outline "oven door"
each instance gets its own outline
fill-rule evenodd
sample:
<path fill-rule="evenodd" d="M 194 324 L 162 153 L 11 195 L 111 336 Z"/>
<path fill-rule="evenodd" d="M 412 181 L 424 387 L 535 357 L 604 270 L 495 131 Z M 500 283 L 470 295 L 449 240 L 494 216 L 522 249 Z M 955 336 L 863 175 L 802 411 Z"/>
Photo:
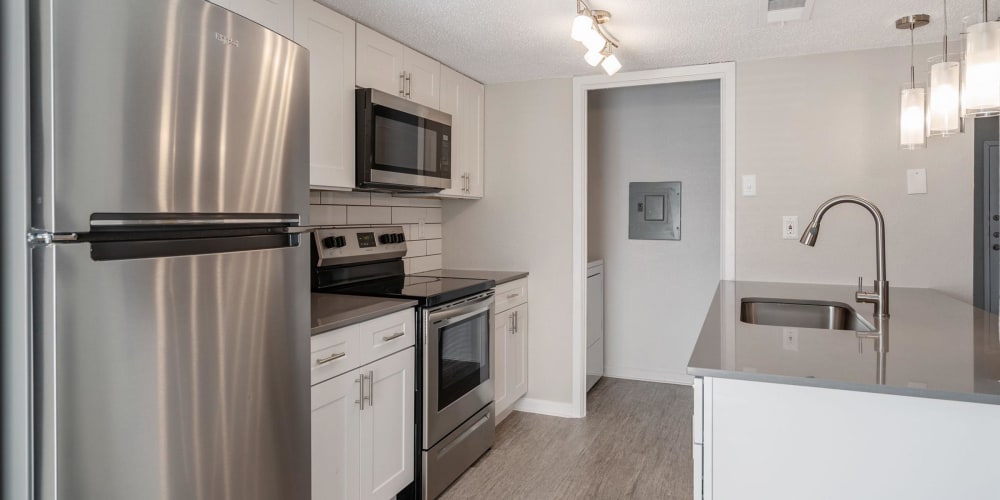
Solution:
<path fill-rule="evenodd" d="M 433 192 L 451 187 L 451 116 L 447 114 L 398 97 L 371 89 L 358 89 L 358 157 L 359 165 L 358 186 L 366 188 Z"/>
<path fill-rule="evenodd" d="M 494 334 L 494 300 L 492 291 L 458 305 L 429 310 L 425 313 L 424 386 L 424 448 L 429 449 L 465 421 L 492 401 L 494 395 L 492 338 Z"/>

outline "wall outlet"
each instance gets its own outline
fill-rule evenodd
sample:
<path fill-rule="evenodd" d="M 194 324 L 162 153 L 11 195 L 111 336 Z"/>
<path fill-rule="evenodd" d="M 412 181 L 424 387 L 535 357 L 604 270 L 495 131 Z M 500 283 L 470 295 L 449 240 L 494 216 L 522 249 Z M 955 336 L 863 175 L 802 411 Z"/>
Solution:
<path fill-rule="evenodd" d="M 927 188 L 926 169 L 910 169 L 906 171 L 907 177 L 907 194 L 927 194 Z"/>
<path fill-rule="evenodd" d="M 785 327 L 783 330 L 783 349 L 793 351 L 798 351 L 798 328 L 789 328 Z"/>
<path fill-rule="evenodd" d="M 794 240 L 799 238 L 798 227 L 798 216 L 782 216 L 782 238 L 788 240 Z"/>
<path fill-rule="evenodd" d="M 755 174 L 748 175 L 742 175 L 742 192 L 743 196 L 755 196 L 757 192 L 757 179 Z"/>

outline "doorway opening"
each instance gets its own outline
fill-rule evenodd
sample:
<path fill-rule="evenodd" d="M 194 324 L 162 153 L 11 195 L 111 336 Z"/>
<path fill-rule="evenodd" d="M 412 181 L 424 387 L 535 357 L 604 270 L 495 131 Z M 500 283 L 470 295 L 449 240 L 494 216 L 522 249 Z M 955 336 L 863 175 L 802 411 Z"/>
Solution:
<path fill-rule="evenodd" d="M 975 161 L 974 230 L 974 282 L 973 297 L 975 306 L 996 314 L 1000 311 L 1000 139 L 1000 120 L 996 117 L 975 119 Z"/>
<path fill-rule="evenodd" d="M 718 279 L 734 279 L 735 253 L 735 64 L 724 63 L 709 65 L 620 74 L 615 77 L 582 77 L 574 79 L 574 171 L 573 404 L 578 417 L 586 416 L 586 392 L 595 370 L 588 370 L 588 348 L 594 347 L 594 335 L 588 341 L 588 321 L 595 322 L 587 310 L 597 302 L 587 292 L 589 276 L 593 284 L 592 260 L 604 259 L 605 299 L 609 305 L 605 322 L 614 329 L 641 330 L 623 344 L 613 331 L 608 329 L 604 339 L 607 375 L 662 382 L 691 383 L 685 372 L 688 342 L 693 345 L 702 318 L 692 321 L 698 325 L 676 325 L 680 335 L 659 333 L 656 329 L 675 321 L 686 323 L 695 316 L 684 295 L 685 283 L 697 283 L 712 290 L 693 293 L 707 310 Z M 646 203 L 645 198 L 633 208 L 628 193 L 630 182 L 662 182 L 674 190 L 657 205 L 655 196 L 643 218 L 657 220 L 675 207 L 678 241 L 636 240 L 628 238 L 628 211 Z M 698 262 L 713 275 L 699 278 L 682 264 L 696 251 Z M 667 350 L 674 358 L 667 369 L 657 370 L 653 358 Z M 663 292 L 671 277 L 679 279 L 668 297 Z M 669 317 L 655 316 L 673 307 L 681 312 Z M 640 290 L 628 290 L 625 283 L 643 283 Z M 642 318 L 628 318 L 640 309 Z M 644 341 L 653 347 L 643 350 Z M 592 113 L 600 122 L 591 121 Z"/>

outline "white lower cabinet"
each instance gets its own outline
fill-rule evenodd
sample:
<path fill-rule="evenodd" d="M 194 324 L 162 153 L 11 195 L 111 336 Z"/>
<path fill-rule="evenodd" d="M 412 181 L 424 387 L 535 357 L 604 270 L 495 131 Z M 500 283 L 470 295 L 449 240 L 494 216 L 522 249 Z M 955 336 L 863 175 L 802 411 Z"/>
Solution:
<path fill-rule="evenodd" d="M 311 391 L 312 499 L 317 500 L 383 500 L 392 498 L 414 480 L 414 420 L 415 356 L 412 333 L 415 312 L 411 309 L 364 323 L 317 335 L 312 338 L 313 385 Z M 392 333 L 382 336 L 405 342 L 375 360 L 362 365 L 366 355 L 361 340 L 367 331 L 380 332 L 387 329 L 397 332 L 408 332 L 410 336 Z M 353 366 L 346 371 L 344 366 L 337 368 L 336 362 L 356 360 Z M 337 375 L 317 381 L 324 373 Z M 406 321 L 400 326 L 394 324 L 405 315 Z"/>
<path fill-rule="evenodd" d="M 358 499 L 360 490 L 360 456 L 359 433 L 361 412 L 358 403 L 361 383 L 359 373 L 355 370 L 311 387 L 312 415 L 311 422 L 312 460 L 312 499 Z"/>
<path fill-rule="evenodd" d="M 361 464 L 360 469 L 360 498 L 364 500 L 391 498 L 414 479 L 414 358 L 414 350 L 411 348 L 361 368 L 363 377 L 367 368 L 368 390 L 367 398 L 368 406 L 361 412 L 360 427 Z"/>
<path fill-rule="evenodd" d="M 494 395 L 496 419 L 497 423 L 506 417 L 514 403 L 527 393 L 528 382 L 527 351 L 528 319 L 527 278 L 498 286 L 496 290 L 497 311 L 495 317 L 494 369 Z"/>

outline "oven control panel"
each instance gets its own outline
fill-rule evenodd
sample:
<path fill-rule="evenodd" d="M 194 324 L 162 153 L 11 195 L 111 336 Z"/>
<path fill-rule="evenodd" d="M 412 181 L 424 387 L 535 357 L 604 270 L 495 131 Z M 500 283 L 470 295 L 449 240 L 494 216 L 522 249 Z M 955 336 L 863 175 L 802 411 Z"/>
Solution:
<path fill-rule="evenodd" d="M 404 256 L 406 252 L 406 237 L 402 226 L 379 226 L 377 227 L 348 227 L 318 230 L 314 232 L 312 238 L 317 258 L 317 267 L 396 258 Z"/>

